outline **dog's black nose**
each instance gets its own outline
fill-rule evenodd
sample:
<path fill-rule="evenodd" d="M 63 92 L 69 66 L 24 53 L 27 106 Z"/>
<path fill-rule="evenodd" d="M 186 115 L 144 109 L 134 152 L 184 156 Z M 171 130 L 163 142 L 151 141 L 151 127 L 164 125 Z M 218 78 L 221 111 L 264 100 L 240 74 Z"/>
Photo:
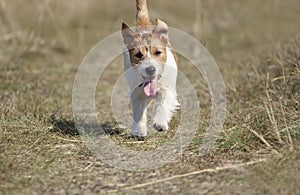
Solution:
<path fill-rule="evenodd" d="M 145 69 L 147 74 L 150 76 L 154 75 L 156 71 L 156 68 L 154 66 L 150 66 Z"/>

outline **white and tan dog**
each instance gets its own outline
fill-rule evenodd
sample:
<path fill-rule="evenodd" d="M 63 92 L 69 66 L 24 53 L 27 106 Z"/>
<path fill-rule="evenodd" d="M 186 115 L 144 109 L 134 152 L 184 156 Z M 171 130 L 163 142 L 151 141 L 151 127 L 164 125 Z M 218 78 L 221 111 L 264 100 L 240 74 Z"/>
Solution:
<path fill-rule="evenodd" d="M 177 66 L 178 60 L 175 52 L 173 52 L 169 41 L 167 24 L 157 19 L 156 24 L 153 28 L 149 16 L 146 0 L 136 0 L 137 6 L 136 24 L 137 26 L 135 30 L 131 30 L 126 24 L 122 23 L 122 35 L 127 49 L 124 53 L 124 59 L 125 77 L 131 91 L 130 95 L 133 112 L 133 127 L 131 134 L 135 136 L 143 137 L 147 135 L 147 111 L 150 104 L 154 105 L 153 126 L 156 130 L 161 131 L 167 130 L 168 126 L 173 114 L 179 106 L 176 90 L 177 70 Z"/>

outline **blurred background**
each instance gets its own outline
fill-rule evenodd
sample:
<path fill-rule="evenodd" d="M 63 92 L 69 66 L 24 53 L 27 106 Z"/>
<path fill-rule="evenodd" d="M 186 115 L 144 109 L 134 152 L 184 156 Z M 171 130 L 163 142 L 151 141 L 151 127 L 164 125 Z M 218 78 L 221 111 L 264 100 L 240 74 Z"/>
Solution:
<path fill-rule="evenodd" d="M 235 58 L 248 52 L 272 48 L 280 41 L 298 33 L 299 29 L 298 20 L 299 22 L 299 2 L 296 0 L 289 0 L 284 2 L 277 0 L 255 1 L 240 1 L 230 0 L 219 1 L 213 0 L 209 1 L 193 0 L 188 1 L 180 0 L 174 2 L 170 0 L 162 1 L 150 0 L 149 3 L 150 14 L 153 19 L 160 18 L 167 22 L 169 26 L 187 32 L 202 41 L 216 57 L 231 55 Z M 102 1 L 88 0 L 84 2 L 77 0 L 66 0 L 62 1 L 54 0 L 45 0 L 41 1 L 35 0 L 15 0 L 13 1 L 1 0 L 1 29 L 2 41 L 13 40 L 17 38 L 29 42 L 36 42 L 35 47 L 53 47 L 52 49 L 75 53 L 77 57 L 76 60 L 81 60 L 84 55 L 92 46 L 106 36 L 112 33 L 120 30 L 121 22 L 126 21 L 129 25 L 134 26 L 135 22 L 135 1 L 101 0 Z M 31 48 L 32 51 L 38 48 Z"/>

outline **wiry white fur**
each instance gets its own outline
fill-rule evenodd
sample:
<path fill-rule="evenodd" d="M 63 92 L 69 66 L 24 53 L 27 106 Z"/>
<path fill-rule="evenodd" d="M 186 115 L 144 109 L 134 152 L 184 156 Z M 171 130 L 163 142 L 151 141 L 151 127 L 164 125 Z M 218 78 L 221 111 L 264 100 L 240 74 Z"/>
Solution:
<path fill-rule="evenodd" d="M 153 123 L 154 128 L 158 130 L 168 130 L 168 124 L 172 118 L 173 114 L 179 105 L 177 98 L 176 88 L 177 72 L 178 72 L 177 67 L 176 61 L 171 50 L 167 47 L 167 59 L 166 63 L 163 68 L 159 65 L 160 64 L 150 60 L 146 63 L 140 65 L 136 67 L 132 67 L 130 59 L 129 52 L 127 51 L 124 52 L 124 61 L 125 77 L 128 85 L 130 89 L 130 94 L 133 111 L 133 128 L 130 134 L 137 136 L 147 136 L 147 109 L 150 102 L 154 102 L 155 108 L 154 110 Z M 143 80 L 142 76 L 145 68 L 150 64 L 155 66 L 158 71 L 161 75 L 161 79 L 159 81 L 159 90 L 158 94 L 154 97 L 148 97 L 144 94 L 143 87 L 139 87 Z"/>
<path fill-rule="evenodd" d="M 147 59 L 149 60 L 146 60 L 139 64 L 137 70 L 139 73 L 141 75 L 145 77 L 149 76 L 148 75 L 146 72 L 146 68 L 149 66 L 153 66 L 155 67 L 157 72 L 161 73 L 163 70 L 163 69 L 162 65 L 155 60 L 151 59 Z"/>

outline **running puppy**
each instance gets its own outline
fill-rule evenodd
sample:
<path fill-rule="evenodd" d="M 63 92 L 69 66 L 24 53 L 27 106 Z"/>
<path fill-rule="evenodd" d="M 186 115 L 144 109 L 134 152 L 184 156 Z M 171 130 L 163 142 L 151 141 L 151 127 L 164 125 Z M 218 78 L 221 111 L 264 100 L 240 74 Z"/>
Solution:
<path fill-rule="evenodd" d="M 122 25 L 122 32 L 124 43 L 127 48 L 124 54 L 124 65 L 126 81 L 131 91 L 130 95 L 133 112 L 133 128 L 130 135 L 142 137 L 147 136 L 147 110 L 150 103 L 154 103 L 153 126 L 156 130 L 161 131 L 167 130 L 168 126 L 173 114 L 179 106 L 176 90 L 177 70 L 177 66 L 178 60 L 175 52 L 173 52 L 169 41 L 167 24 L 156 18 L 156 24 L 153 28 L 148 12 L 146 0 L 136 0 L 137 5 L 136 24 L 136 30 L 131 30 L 124 22 Z"/>

